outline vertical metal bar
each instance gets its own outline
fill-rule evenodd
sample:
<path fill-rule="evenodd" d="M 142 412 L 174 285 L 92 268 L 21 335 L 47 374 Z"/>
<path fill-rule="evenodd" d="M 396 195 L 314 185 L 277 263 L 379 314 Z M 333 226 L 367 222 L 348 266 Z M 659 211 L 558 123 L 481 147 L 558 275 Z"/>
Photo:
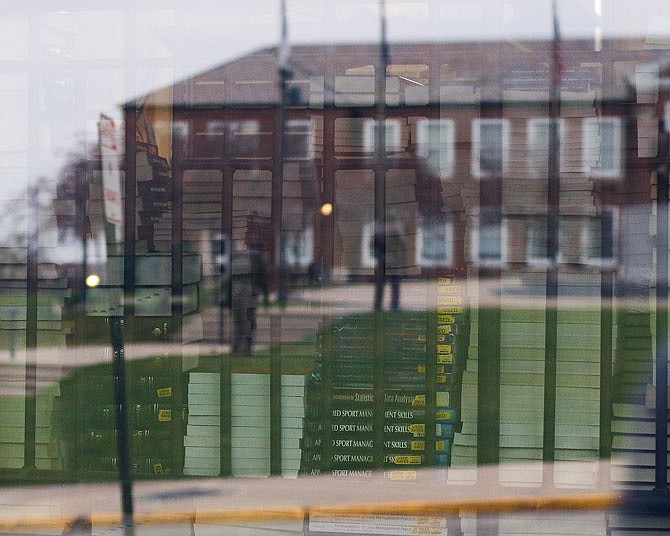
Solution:
<path fill-rule="evenodd" d="M 271 218 L 275 252 L 275 263 L 277 267 L 278 305 L 283 308 L 286 304 L 286 273 L 283 228 L 283 181 L 285 146 L 285 125 L 286 83 L 290 75 L 288 68 L 288 53 L 285 3 L 281 2 L 281 42 L 277 52 L 278 60 L 278 97 L 277 116 L 275 126 L 275 143 L 274 166 L 272 180 Z M 270 426 L 271 430 L 270 445 L 271 449 L 270 462 L 270 475 L 278 475 L 282 474 L 281 451 L 281 369 L 281 317 L 277 315 L 270 315 Z"/>
<path fill-rule="evenodd" d="M 278 303 L 282 307 L 286 305 L 286 273 L 283 228 L 283 181 L 285 146 L 285 130 L 286 124 L 285 111 L 287 96 L 286 84 L 290 76 L 287 66 L 285 34 L 285 13 L 282 12 L 282 42 L 278 51 L 278 98 L 277 115 L 275 125 L 275 143 L 274 166 L 272 181 L 271 215 L 274 244 L 275 265 L 277 266 Z M 282 2 L 282 11 L 285 7 Z"/>
<path fill-rule="evenodd" d="M 327 97 L 324 105 L 326 109 L 323 114 L 323 185 L 322 202 L 330 202 L 334 207 L 334 211 L 330 216 L 320 216 L 321 228 L 321 239 L 319 247 L 321 258 L 321 279 L 324 283 L 329 281 L 334 262 L 334 246 L 335 218 L 339 208 L 335 202 L 335 116 L 332 109 L 327 109 L 333 106 L 332 97 Z M 334 75 L 329 73 L 325 81 L 326 87 L 334 86 Z"/>
<path fill-rule="evenodd" d="M 117 316 L 109 317 L 112 348 L 112 361 L 116 415 L 117 441 L 119 468 L 119 474 L 121 489 L 122 511 L 125 536 L 134 536 L 134 521 L 131 466 L 132 458 L 130 446 L 128 410 L 126 386 L 124 343 L 123 335 L 124 319 Z"/>
<path fill-rule="evenodd" d="M 657 171 L 657 227 L 656 250 L 657 260 L 656 283 L 656 392 L 655 401 L 656 405 L 655 422 L 655 480 L 654 491 L 668 493 L 667 469 L 668 408 L 668 269 L 668 195 L 669 189 L 667 163 Z M 663 144 L 658 154 L 667 158 L 668 136 L 664 133 L 659 133 L 659 145 Z"/>
<path fill-rule="evenodd" d="M 374 209 L 375 221 L 374 226 L 375 278 L 373 325 L 373 354 L 374 358 L 373 371 L 374 445 L 373 463 L 375 467 L 382 468 L 384 461 L 384 350 L 383 293 L 386 274 L 386 217 L 385 116 L 386 72 L 388 60 L 388 46 L 386 42 L 386 17 L 384 0 L 379 0 L 381 38 L 378 62 L 375 72 L 375 98 L 376 110 L 374 126 Z"/>
<path fill-rule="evenodd" d="M 612 432 L 612 393 L 613 339 L 614 275 L 612 270 L 607 268 L 601 268 L 601 303 L 600 326 L 600 420 L 599 443 L 599 455 L 601 459 L 607 459 L 611 456 Z M 613 251 L 613 238 L 612 233 L 606 232 L 605 225 L 607 225 L 605 218 L 601 218 L 601 257 L 605 256 L 605 252 Z M 603 471 L 600 477 L 604 485 L 609 479 L 609 474 Z"/>
<path fill-rule="evenodd" d="M 434 467 L 437 463 L 436 442 L 436 423 L 435 419 L 436 411 L 437 387 L 437 315 L 436 311 L 438 306 L 436 297 L 437 293 L 435 293 L 431 302 L 430 313 L 426 312 L 425 325 L 426 330 L 425 375 L 424 381 L 425 385 L 425 452 L 425 465 Z"/>
<path fill-rule="evenodd" d="M 333 390 L 334 364 L 334 340 L 333 331 L 334 318 L 324 314 L 321 329 L 323 335 L 321 351 L 322 359 L 322 385 L 321 392 L 322 396 L 323 412 L 320 420 L 322 424 L 321 436 L 323 439 L 321 446 L 322 459 L 321 460 L 322 473 L 331 474 L 333 457 L 332 437 L 333 413 L 333 401 L 332 396 Z"/>
<path fill-rule="evenodd" d="M 182 407 L 182 402 L 184 398 L 181 377 L 181 351 L 184 295 L 183 286 L 183 181 L 184 170 L 182 163 L 185 149 L 182 138 L 174 133 L 176 129 L 172 128 L 172 199 L 171 274 L 171 318 L 169 323 L 171 331 L 170 340 L 180 347 L 175 346 L 175 363 L 171 366 L 173 387 L 172 408 L 172 450 L 174 458 L 173 472 L 180 476 L 183 472 L 184 453 L 183 438 L 185 434 Z"/>
<path fill-rule="evenodd" d="M 123 248 L 124 260 L 123 318 L 109 317 L 112 351 L 115 404 L 117 408 L 117 440 L 123 517 L 126 536 L 133 536 L 134 532 L 131 462 L 130 441 L 128 435 L 128 423 L 124 344 L 124 331 L 127 320 L 132 318 L 134 314 L 135 276 L 135 243 L 136 209 L 136 121 L 137 109 L 133 105 L 125 110 L 125 165 L 123 235 L 124 239 Z"/>
<path fill-rule="evenodd" d="M 270 471 L 271 475 L 282 475 L 282 428 L 281 424 L 282 416 L 282 402 L 281 398 L 282 382 L 281 344 L 277 342 L 281 340 L 281 315 L 272 315 L 271 319 L 270 330 L 271 347 L 270 354 L 270 441 L 271 452 L 270 453 Z"/>
<path fill-rule="evenodd" d="M 172 170 L 172 226 L 171 249 L 171 307 L 174 329 L 178 329 L 177 340 L 181 339 L 180 321 L 183 313 L 183 199 L 183 177 L 182 154 L 183 148 L 179 137 L 173 135 Z"/>
<path fill-rule="evenodd" d="M 272 180 L 271 217 L 275 251 L 275 263 L 277 267 L 278 302 L 281 307 L 286 306 L 286 269 L 284 260 L 283 225 L 283 187 L 284 129 L 285 123 L 284 112 L 287 72 L 282 69 L 279 73 L 279 103 L 275 128 L 275 162 Z M 270 315 L 270 341 L 271 345 L 270 360 L 271 443 L 271 475 L 281 475 L 281 352 L 280 348 L 281 336 L 281 317 L 277 315 Z"/>
<path fill-rule="evenodd" d="M 26 336 L 25 395 L 24 439 L 24 470 L 36 470 L 36 392 L 37 370 L 37 317 L 38 291 L 38 251 L 39 185 L 30 191 L 28 200 L 29 230 L 27 254 L 26 279 Z"/>
<path fill-rule="evenodd" d="M 221 171 L 222 186 L 221 203 L 221 242 L 219 246 L 219 253 L 221 260 L 219 268 L 219 273 L 221 280 L 221 294 L 219 302 L 220 313 L 219 334 L 219 341 L 222 345 L 225 340 L 225 322 L 224 305 L 230 309 L 232 305 L 232 265 L 233 225 L 232 221 L 233 203 L 233 189 L 234 171 L 231 162 L 231 157 L 228 153 L 229 147 L 225 144 L 224 162 Z M 229 140 L 228 136 L 224 139 Z"/>
<path fill-rule="evenodd" d="M 501 298 L 499 293 L 490 292 L 484 299 L 479 294 L 478 319 L 478 345 L 479 349 L 477 393 L 477 465 L 497 464 L 499 460 L 500 426 L 500 386 L 501 354 L 500 350 L 501 332 Z M 485 225 L 496 225 L 503 233 L 502 204 L 502 188 L 503 170 L 499 169 L 492 176 L 480 179 L 480 212 L 479 239 L 480 247 L 486 237 L 483 233 Z M 500 87 L 488 86 L 488 100 L 482 104 L 481 117 L 501 117 L 502 111 L 498 103 L 501 97 Z M 497 289 L 502 283 L 502 268 L 497 265 L 490 267 L 480 266 L 478 276 L 481 280 L 485 279 Z M 497 73 L 491 80 L 497 82 L 500 78 Z M 504 254 L 501 243 L 501 261 Z"/>
<path fill-rule="evenodd" d="M 560 199 L 560 89 L 561 67 L 559 57 L 561 46 L 557 20 L 556 5 L 554 0 L 552 7 L 554 25 L 553 48 L 549 78 L 549 113 L 547 203 L 547 258 L 549 263 L 546 274 L 545 305 L 545 359 L 544 382 L 543 456 L 544 465 L 543 474 L 543 486 L 553 485 L 554 473 L 552 463 L 555 459 L 556 417 L 556 375 L 557 367 L 558 273 L 560 211 L 559 207 Z"/>
<path fill-rule="evenodd" d="M 555 105 L 550 105 L 549 158 L 547 238 L 547 256 L 549 263 L 546 274 L 545 305 L 545 350 L 544 395 L 543 445 L 543 459 L 545 466 L 543 477 L 544 486 L 549 485 L 553 482 L 553 468 L 546 463 L 553 462 L 555 458 L 556 394 L 557 347 L 558 295 L 558 254 L 559 200 L 559 171 L 558 167 L 559 155 L 559 145 L 557 128 L 558 122 L 557 110 Z"/>
<path fill-rule="evenodd" d="M 125 110 L 125 170 L 124 193 L 125 200 L 124 205 L 123 231 L 124 241 L 123 248 L 124 286 L 123 307 L 124 317 L 129 320 L 134 314 L 135 272 L 135 243 L 136 221 L 136 121 L 137 109 L 133 105 Z"/>
<path fill-rule="evenodd" d="M 99 168 L 100 160 L 87 159 L 86 163 L 77 167 L 75 203 L 75 225 L 76 233 L 81 242 L 82 256 L 80 270 L 75 271 L 76 276 L 73 282 L 73 289 L 78 297 L 75 312 L 75 321 L 73 334 L 75 351 L 80 352 L 86 340 L 86 313 L 87 291 L 86 280 L 88 272 L 87 247 L 88 220 L 86 210 L 86 201 L 88 197 L 88 184 L 95 170 Z M 75 389 L 75 404 L 73 418 L 77 430 L 83 430 L 85 425 L 85 414 L 89 401 L 82 389 Z M 82 451 L 84 441 L 81 433 L 74 433 L 73 438 L 73 451 L 78 453 Z M 83 471 L 78 463 L 75 472 Z"/>
<path fill-rule="evenodd" d="M 234 172 L 232 168 L 228 145 L 224 145 L 224 163 L 222 171 L 221 226 L 221 240 L 228 243 L 221 245 L 222 262 L 220 269 L 223 280 L 220 310 L 220 343 L 224 342 L 225 325 L 223 302 L 227 303 L 228 307 L 232 307 L 232 222 L 233 200 L 233 182 Z M 230 476 L 232 472 L 232 420 L 231 367 L 230 356 L 224 356 L 221 364 L 220 377 L 220 400 L 221 404 L 220 417 L 220 467 L 222 476 Z"/>
<path fill-rule="evenodd" d="M 374 274 L 375 286 L 374 311 L 381 311 L 383 307 L 383 295 L 386 273 L 386 205 L 385 154 L 386 150 L 385 127 L 385 112 L 386 72 L 388 61 L 388 45 L 386 41 L 386 21 L 384 0 L 379 0 L 381 38 L 379 56 L 377 67 L 375 73 L 375 99 L 376 109 L 374 125 L 374 215 L 375 219 L 374 230 L 375 270 Z"/>
<path fill-rule="evenodd" d="M 498 296 L 485 298 L 487 305 L 482 305 L 481 300 L 478 312 L 479 331 L 478 336 L 479 355 L 478 362 L 477 408 L 477 465 L 497 464 L 499 460 L 500 414 L 500 352 L 501 318 L 500 300 Z M 500 281 L 499 270 L 495 270 L 490 279 Z"/>

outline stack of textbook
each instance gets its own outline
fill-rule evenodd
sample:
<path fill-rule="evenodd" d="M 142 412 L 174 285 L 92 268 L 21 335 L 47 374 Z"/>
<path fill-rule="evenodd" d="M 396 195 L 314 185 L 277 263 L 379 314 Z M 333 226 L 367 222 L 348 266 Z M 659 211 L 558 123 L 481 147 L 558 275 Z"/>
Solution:
<path fill-rule="evenodd" d="M 459 481 L 471 482 L 476 480 L 477 450 L 477 438 L 478 396 L 477 392 L 478 378 L 478 336 L 480 327 L 479 320 L 479 311 L 476 307 L 470 311 L 470 338 L 467 353 L 467 357 L 462 377 L 461 396 L 461 419 L 462 427 L 460 432 L 455 433 L 451 451 L 451 466 L 448 473 L 449 481 Z M 476 284 L 468 284 L 470 303 L 476 303 L 479 289 Z"/>
<path fill-rule="evenodd" d="M 650 385 L 647 404 L 619 403 L 613 403 L 611 480 L 614 487 L 618 489 L 643 490 L 650 490 L 654 488 L 655 478 L 655 458 L 656 454 L 655 441 L 655 411 L 654 388 Z"/>
<path fill-rule="evenodd" d="M 219 476 L 221 468 L 221 426 L 230 427 L 232 472 L 234 476 L 266 476 L 270 474 L 271 442 L 270 425 L 270 376 L 266 374 L 244 373 L 233 373 L 231 377 L 231 404 L 232 422 L 221 423 L 220 373 L 191 372 L 189 376 L 188 395 L 188 416 L 187 433 L 184 439 L 185 452 L 184 473 L 190 475 Z M 303 375 L 281 375 L 281 427 L 282 441 L 281 448 L 282 472 L 284 477 L 296 477 L 299 469 L 301 454 L 300 444 L 303 430 L 305 381 Z"/>
<path fill-rule="evenodd" d="M 600 416 L 600 337 L 601 311 L 599 274 L 586 273 L 582 274 L 564 274 L 559 279 L 559 292 L 556 410 L 556 460 L 560 462 L 580 462 L 578 468 L 570 470 L 572 464 L 561 464 L 554 476 L 556 484 L 575 486 L 594 486 L 597 481 L 596 462 L 599 458 Z M 576 298 L 589 306 L 574 307 L 566 304 Z"/>
<path fill-rule="evenodd" d="M 501 364 L 500 393 L 500 437 L 501 481 L 523 485 L 539 482 L 542 478 L 539 465 L 523 472 L 507 469 L 506 464 L 542 460 L 545 338 L 544 285 L 544 273 L 538 280 L 526 280 L 523 285 L 508 281 L 503 281 L 503 298 L 519 291 L 519 287 L 532 290 L 533 296 L 527 308 L 503 307 L 501 312 L 500 343 Z"/>
<path fill-rule="evenodd" d="M 558 462 L 594 462 L 588 466 L 561 463 L 554 476 L 555 484 L 575 486 L 591 486 L 595 484 L 599 441 L 599 384 L 600 336 L 599 279 L 590 276 L 562 276 L 559 281 L 559 309 L 557 326 L 558 346 L 557 350 L 555 456 Z M 503 307 L 501 311 L 500 358 L 500 462 L 520 463 L 542 460 L 544 417 L 545 318 L 544 297 L 544 273 L 529 277 L 523 283 L 503 281 L 503 296 L 529 292 L 533 294 L 532 307 Z M 462 402 L 462 431 L 456 434 L 452 451 L 452 468 L 475 467 L 477 459 L 477 405 L 479 338 L 480 327 L 477 310 L 471 313 L 471 339 L 463 379 Z M 539 463 L 534 471 L 525 471 L 521 474 L 501 466 L 501 482 L 532 485 L 541 483 L 542 474 Z M 561 304 L 576 295 L 597 305 L 590 309 L 579 309 Z M 466 478 L 467 471 L 453 472 L 454 478 Z"/>
<path fill-rule="evenodd" d="M 231 452 L 232 470 L 234 476 L 268 476 L 270 472 L 270 377 L 266 374 L 256 374 L 234 373 L 231 379 L 231 392 L 232 411 L 231 434 L 232 448 Z M 301 455 L 300 442 L 302 435 L 304 414 L 305 378 L 301 375 L 282 375 L 281 384 L 281 428 L 282 442 L 281 446 L 282 474 L 286 477 L 296 477 L 299 469 Z"/>
<path fill-rule="evenodd" d="M 218 373 L 192 372 L 189 374 L 188 393 L 188 421 L 184 444 L 185 449 L 184 468 L 184 475 L 211 476 L 218 476 L 220 472 L 220 440 L 221 436 L 220 411 L 220 378 Z"/>
<path fill-rule="evenodd" d="M 231 460 L 233 476 L 270 476 L 270 377 L 266 374 L 254 374 L 236 373 L 231 376 L 231 402 L 232 406 L 231 439 Z"/>
<path fill-rule="evenodd" d="M 59 384 L 55 383 L 40 390 L 36 398 L 35 433 L 35 464 L 37 469 L 44 470 L 63 470 L 62 444 L 53 425 L 56 418 L 55 414 L 58 410 L 60 392 Z M 21 396 L 2 396 L 0 400 L 0 467 L 8 469 L 19 469 L 24 467 L 25 437 L 25 427 L 28 420 L 25 411 L 25 398 Z"/>

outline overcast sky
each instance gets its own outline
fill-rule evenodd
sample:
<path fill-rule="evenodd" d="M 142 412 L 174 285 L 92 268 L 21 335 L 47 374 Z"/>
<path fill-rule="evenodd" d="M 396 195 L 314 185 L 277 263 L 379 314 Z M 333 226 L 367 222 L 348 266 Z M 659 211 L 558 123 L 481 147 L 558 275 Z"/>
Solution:
<path fill-rule="evenodd" d="M 4 6 L 0 20 L 0 137 L 0 193 L 17 189 L 39 174 L 53 176 L 66 151 L 76 146 L 76 138 L 84 136 L 95 143 L 96 119 L 101 112 L 118 116 L 118 105 L 135 96 L 192 75 L 262 47 L 276 45 L 280 34 L 279 0 L 144 0 L 119 0 L 115 2 L 90 0 L 28 0 Z M 387 0 L 388 39 L 392 42 L 441 40 L 550 38 L 552 30 L 551 0 Z M 564 38 L 623 35 L 670 35 L 670 2 L 664 0 L 557 0 L 561 32 Z M 289 40 L 296 43 L 375 42 L 379 37 L 379 0 L 286 0 Z M 71 111 L 53 112 L 60 104 Z"/>

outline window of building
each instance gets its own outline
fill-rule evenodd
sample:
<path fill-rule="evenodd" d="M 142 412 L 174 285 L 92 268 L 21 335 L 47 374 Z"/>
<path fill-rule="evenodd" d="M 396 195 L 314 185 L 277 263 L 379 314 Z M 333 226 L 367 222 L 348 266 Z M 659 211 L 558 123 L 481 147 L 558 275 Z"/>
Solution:
<path fill-rule="evenodd" d="M 285 260 L 287 265 L 292 266 L 306 267 L 313 261 L 313 227 L 308 227 L 301 231 L 288 231 L 285 235 Z"/>
<path fill-rule="evenodd" d="M 313 156 L 314 134 L 314 126 L 312 121 L 308 119 L 304 120 L 290 120 L 286 121 L 284 134 L 285 146 L 285 157 L 295 159 L 311 159 Z"/>
<path fill-rule="evenodd" d="M 374 229 L 375 225 L 374 222 L 369 222 L 364 225 L 362 230 L 361 251 L 361 267 L 368 268 L 374 268 L 376 264 L 375 254 L 374 233 Z"/>
<path fill-rule="evenodd" d="M 385 146 L 386 152 L 391 152 L 401 150 L 401 133 L 402 135 L 401 123 L 399 119 L 386 119 L 384 131 L 385 135 Z M 366 152 L 374 152 L 375 148 L 376 132 L 377 121 L 370 119 L 365 121 L 364 126 L 364 147 Z"/>
<path fill-rule="evenodd" d="M 500 217 L 500 215 L 494 212 L 483 211 L 480 215 L 479 220 L 473 227 L 471 231 L 471 249 L 470 256 L 472 261 L 481 265 L 495 265 L 506 262 L 507 258 L 508 239 L 507 224 L 506 220 Z"/>
<path fill-rule="evenodd" d="M 494 177 L 501 176 L 506 170 L 508 163 L 509 133 L 509 121 L 502 119 L 474 119 L 472 126 L 472 175 L 478 178 Z"/>
<path fill-rule="evenodd" d="M 426 159 L 429 168 L 433 173 L 442 177 L 449 177 L 453 174 L 454 158 L 454 134 L 455 128 L 453 120 L 448 119 L 430 120 L 425 119 L 417 122 L 417 155 Z"/>
<path fill-rule="evenodd" d="M 416 261 L 420 266 L 426 267 L 449 266 L 453 265 L 453 224 L 450 222 L 425 222 L 418 227 L 417 236 Z"/>
<path fill-rule="evenodd" d="M 584 171 L 594 177 L 609 178 L 619 177 L 621 173 L 622 150 L 621 131 L 621 120 L 617 117 L 605 117 L 601 118 L 594 117 L 583 120 L 583 165 Z"/>
<path fill-rule="evenodd" d="M 248 158 L 257 155 L 260 143 L 260 135 L 261 135 L 259 122 L 254 120 L 243 120 L 241 121 L 234 121 L 230 123 L 231 136 L 230 143 L 231 152 L 234 157 L 241 158 Z"/>
<path fill-rule="evenodd" d="M 220 158 L 224 155 L 224 150 L 227 126 L 226 121 L 215 119 L 206 122 L 203 129 L 195 132 L 195 156 L 203 158 Z"/>

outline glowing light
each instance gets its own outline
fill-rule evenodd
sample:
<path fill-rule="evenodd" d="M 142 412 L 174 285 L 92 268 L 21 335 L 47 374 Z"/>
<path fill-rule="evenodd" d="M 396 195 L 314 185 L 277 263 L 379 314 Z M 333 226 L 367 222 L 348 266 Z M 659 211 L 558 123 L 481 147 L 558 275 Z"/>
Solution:
<path fill-rule="evenodd" d="M 321 214 L 324 216 L 328 216 L 332 214 L 333 210 L 333 205 L 330 203 L 324 203 L 321 207 Z"/>
<path fill-rule="evenodd" d="M 96 274 L 90 274 L 86 279 L 86 285 L 91 288 L 97 287 L 100 283 L 100 277 Z"/>

